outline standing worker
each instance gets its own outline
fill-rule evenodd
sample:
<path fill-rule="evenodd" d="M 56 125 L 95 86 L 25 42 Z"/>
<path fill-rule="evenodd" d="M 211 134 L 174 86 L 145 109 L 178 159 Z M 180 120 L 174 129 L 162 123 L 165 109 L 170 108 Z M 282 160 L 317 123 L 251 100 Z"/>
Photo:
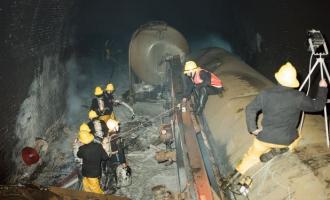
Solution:
<path fill-rule="evenodd" d="M 73 147 L 73 153 L 75 160 L 76 163 L 78 164 L 82 164 L 82 160 L 81 159 L 77 157 L 77 153 L 79 149 L 79 147 L 83 145 L 84 144 L 80 142 L 79 138 L 77 138 L 74 140 Z M 82 123 L 80 126 L 79 133 L 82 132 L 86 132 L 90 133 L 90 131 L 91 131 L 89 127 L 86 123 Z M 79 134 L 78 135 L 79 137 Z"/>
<path fill-rule="evenodd" d="M 94 96 L 95 94 L 95 98 L 93 98 L 92 103 L 90 109 L 95 111 L 99 117 L 99 119 L 104 121 L 105 122 L 110 118 L 113 111 L 113 107 L 111 103 L 105 99 L 104 93 L 101 87 L 97 86 L 95 89 Z"/>
<path fill-rule="evenodd" d="M 109 128 L 109 135 L 111 139 L 111 148 L 112 152 L 111 161 L 112 161 L 118 165 L 121 164 L 125 164 L 126 162 L 126 160 L 122 142 L 122 139 L 118 133 L 119 129 L 119 122 L 115 120 L 110 119 L 109 121 L 108 119 L 107 125 Z"/>
<path fill-rule="evenodd" d="M 112 107 L 120 105 L 124 106 L 132 113 L 131 118 L 132 119 L 136 118 L 135 117 L 135 114 L 133 108 L 126 103 L 117 99 L 115 99 L 114 94 L 115 88 L 113 84 L 112 83 L 108 83 L 105 89 L 104 96 L 106 101 L 109 102 L 111 107 L 114 108 Z M 116 116 L 113 109 L 111 110 L 113 110 L 111 116 L 110 114 L 110 119 L 117 120 Z"/>
<path fill-rule="evenodd" d="M 187 61 L 185 64 L 184 68 L 184 72 L 183 73 L 187 76 L 184 76 L 184 89 L 183 102 L 186 102 L 189 97 L 193 91 L 194 91 L 197 97 L 196 102 L 197 105 L 195 110 L 196 114 L 200 114 L 203 110 L 208 98 L 208 95 L 213 95 L 221 93 L 224 89 L 223 88 L 222 81 L 214 74 L 198 66 L 197 65 L 194 61 Z"/>
<path fill-rule="evenodd" d="M 229 184 L 233 184 L 250 168 L 261 161 L 262 162 L 267 162 L 275 156 L 292 149 L 294 141 L 298 138 L 297 127 L 301 111 L 314 112 L 322 110 L 326 104 L 327 96 L 327 84 L 325 80 L 320 80 L 316 99 L 313 99 L 302 92 L 292 89 L 299 87 L 299 83 L 296 77 L 297 73 L 295 68 L 288 62 L 282 66 L 276 74 L 275 72 L 275 77 L 279 85 L 263 91 L 250 103 L 246 106 L 246 122 L 249 133 L 255 137 L 252 145 L 241 161 L 236 167 L 235 171 L 228 178 Z M 257 119 L 259 111 L 263 112 L 262 127 L 257 127 Z"/>
<path fill-rule="evenodd" d="M 101 145 L 101 144 L 93 142 L 94 138 L 95 137 L 91 134 L 85 131 L 80 131 L 79 136 L 79 141 L 83 143 L 83 144 L 79 149 L 77 153 L 77 156 L 82 159 L 83 164 L 82 165 L 83 186 L 83 190 L 87 192 L 92 192 L 102 194 L 104 194 L 103 190 L 101 189 L 100 184 L 99 178 L 101 177 L 101 161 L 104 160 L 108 160 L 109 158 L 107 154 Z"/>
<path fill-rule="evenodd" d="M 115 103 L 117 103 L 114 98 L 114 97 L 113 93 L 115 89 L 113 84 L 112 83 L 108 83 L 110 84 L 107 84 L 105 89 L 104 96 L 105 101 L 109 104 L 110 110 L 112 111 L 110 115 L 110 119 L 116 120 L 115 114 L 113 110 L 113 107 Z"/>
<path fill-rule="evenodd" d="M 131 184 L 131 169 L 127 164 L 125 155 L 123 142 L 122 139 L 118 133 L 119 129 L 119 123 L 116 121 L 111 119 L 107 121 L 107 125 L 111 131 L 109 131 L 109 133 L 111 140 L 110 142 L 111 144 L 112 155 L 111 155 L 109 163 L 110 165 L 112 175 L 115 177 L 115 180 L 117 187 L 127 186 Z"/>

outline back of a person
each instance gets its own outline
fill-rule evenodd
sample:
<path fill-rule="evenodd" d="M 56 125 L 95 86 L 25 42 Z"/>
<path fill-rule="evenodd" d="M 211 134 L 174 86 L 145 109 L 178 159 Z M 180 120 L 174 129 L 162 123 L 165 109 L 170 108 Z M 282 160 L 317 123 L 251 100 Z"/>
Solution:
<path fill-rule="evenodd" d="M 263 123 L 262 122 L 263 129 L 262 133 L 257 137 L 262 141 L 269 142 L 277 144 L 290 144 L 297 137 L 297 133 L 296 128 L 299 120 L 300 110 L 298 107 L 299 100 L 301 95 L 297 90 L 291 88 L 280 86 L 275 87 L 264 91 L 262 97 L 262 101 Z"/>
<path fill-rule="evenodd" d="M 104 95 L 104 99 L 107 103 L 108 102 L 112 103 L 114 99 L 114 97 L 112 93 L 108 93 L 106 92 L 102 95 Z"/>
<path fill-rule="evenodd" d="M 112 93 L 104 93 L 103 95 L 103 99 L 105 107 L 105 113 L 111 113 L 113 110 L 113 102 L 114 98 Z"/>
<path fill-rule="evenodd" d="M 87 144 L 80 147 L 81 154 L 81 158 L 83 159 L 82 171 L 82 175 L 86 177 L 99 177 L 101 174 L 100 164 L 102 159 L 102 152 L 101 154 L 102 147 L 100 144 L 92 142 L 92 143 Z"/>
<path fill-rule="evenodd" d="M 270 89 L 264 90 L 251 101 L 246 107 L 246 118 L 247 128 L 250 134 L 256 137 L 248 151 L 244 155 L 241 161 L 236 165 L 235 169 L 225 180 L 229 183 L 225 186 L 232 191 L 243 194 L 241 190 L 241 183 L 249 178 L 252 181 L 250 177 L 245 176 L 249 169 L 260 162 L 267 162 L 276 156 L 294 148 L 298 142 L 297 127 L 301 110 L 312 112 L 318 111 L 324 108 L 326 102 L 327 92 L 327 83 L 324 79 L 320 80 L 317 98 L 313 99 L 303 93 L 296 90 L 300 85 L 297 79 L 297 72 L 294 66 L 290 62 L 286 62 L 275 74 L 275 78 L 279 85 Z M 263 114 L 262 125 L 258 124 L 259 115 L 262 111 Z"/>

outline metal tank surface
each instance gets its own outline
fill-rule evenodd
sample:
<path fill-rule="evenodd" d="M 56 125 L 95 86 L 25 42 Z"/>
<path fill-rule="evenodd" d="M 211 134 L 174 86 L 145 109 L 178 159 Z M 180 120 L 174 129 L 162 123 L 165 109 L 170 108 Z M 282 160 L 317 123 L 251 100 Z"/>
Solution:
<path fill-rule="evenodd" d="M 223 95 L 210 95 L 204 110 L 204 120 L 209 130 L 208 140 L 220 171 L 224 176 L 231 172 L 251 145 L 254 137 L 248 133 L 245 120 L 245 107 L 262 90 L 274 86 L 274 84 L 248 65 L 238 57 L 220 48 L 209 48 L 203 50 L 195 57 L 195 61 L 204 68 L 215 73 L 222 79 L 225 90 Z M 281 199 L 318 200 L 330 200 L 330 151 L 326 148 L 324 121 L 323 117 L 319 115 L 306 115 L 302 133 L 302 138 L 296 152 L 288 153 L 278 156 L 265 164 L 261 163 L 251 168 L 246 175 L 251 176 L 253 180 L 248 196 L 250 200 L 277 200 Z M 188 51 L 188 45 L 184 37 L 177 31 L 164 23 L 153 22 L 140 27 L 133 35 L 129 48 L 129 56 L 130 66 L 137 76 L 146 83 L 154 85 L 162 84 L 165 79 L 165 66 L 164 61 L 168 58 L 176 55 L 183 58 Z M 248 198 L 243 196 L 237 196 L 238 200 Z"/>
<path fill-rule="evenodd" d="M 211 133 L 208 137 L 214 156 L 222 174 L 226 175 L 231 172 L 236 164 L 238 163 L 250 146 L 254 137 L 248 133 L 245 120 L 245 106 L 263 89 L 274 86 L 274 84 L 242 61 L 237 57 L 219 48 L 209 48 L 200 53 L 200 56 L 196 58 L 197 63 L 216 74 L 222 79 L 225 89 L 223 96 L 214 95 L 210 95 L 204 111 L 204 118 Z M 319 115 L 307 115 L 305 121 L 302 132 L 302 138 L 296 152 L 283 154 L 273 159 L 265 164 L 261 163 L 249 170 L 246 175 L 253 177 L 252 185 L 248 196 L 250 200 L 259 200 L 263 199 L 272 200 L 287 199 L 312 200 L 326 200 L 330 199 L 330 189 L 329 185 L 330 175 L 330 152 L 326 145 L 325 136 L 324 119 Z M 237 196 L 237 199 L 248 199 L 243 196 Z"/>
<path fill-rule="evenodd" d="M 129 64 L 132 69 L 137 76 L 142 80 L 149 84 L 155 85 L 159 85 L 165 81 L 166 69 L 165 60 L 173 56 L 180 56 L 181 60 L 189 50 L 187 42 L 180 32 L 169 26 L 163 22 L 151 22 L 141 26 L 139 29 L 137 29 L 134 33 L 130 42 L 129 49 Z"/>

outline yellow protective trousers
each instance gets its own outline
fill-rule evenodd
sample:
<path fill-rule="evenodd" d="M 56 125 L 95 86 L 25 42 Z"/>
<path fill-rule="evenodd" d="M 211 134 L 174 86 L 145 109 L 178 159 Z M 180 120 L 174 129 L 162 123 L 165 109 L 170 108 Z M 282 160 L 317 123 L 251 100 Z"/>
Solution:
<path fill-rule="evenodd" d="M 104 191 L 101 189 L 99 179 L 97 178 L 93 178 L 83 177 L 83 190 L 87 192 L 91 192 L 100 194 L 104 194 Z"/>
<path fill-rule="evenodd" d="M 272 148 L 281 148 L 290 147 L 286 145 L 281 145 L 264 142 L 261 141 L 256 138 L 255 138 L 252 145 L 244 156 L 240 163 L 237 165 L 236 170 L 242 174 L 245 174 L 248 169 L 260 162 L 260 156 L 265 153 L 269 152 Z"/>

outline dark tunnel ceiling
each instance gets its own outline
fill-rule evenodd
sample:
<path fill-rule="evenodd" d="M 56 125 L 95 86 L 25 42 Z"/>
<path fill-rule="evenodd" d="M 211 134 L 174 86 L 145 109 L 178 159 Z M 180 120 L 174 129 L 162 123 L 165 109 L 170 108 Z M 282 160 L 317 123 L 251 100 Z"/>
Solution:
<path fill-rule="evenodd" d="M 77 32 L 78 37 L 94 36 L 113 37 L 119 40 L 123 40 L 127 43 L 133 32 L 141 25 L 147 22 L 155 20 L 163 21 L 176 28 L 184 34 L 187 35 L 192 32 L 196 33 L 214 31 L 221 32 L 222 27 L 218 24 L 220 15 L 219 14 L 219 8 L 225 5 L 220 1 L 176 1 L 172 0 L 168 1 L 149 1 L 145 0 L 135 1 L 111 1 L 101 0 L 96 3 L 88 1 L 82 1 L 79 7 L 77 22 L 78 27 Z"/>
<path fill-rule="evenodd" d="M 256 26 L 267 25 L 273 29 L 284 21 L 278 21 L 276 24 L 276 19 L 280 19 L 284 16 L 290 22 L 294 22 L 295 19 L 302 19 L 312 26 L 320 26 L 316 23 L 325 20 L 327 15 L 330 2 L 325 0 L 302 2 L 298 0 L 292 0 L 289 2 L 285 0 L 264 2 L 259 0 L 247 1 L 206 0 L 178 1 L 173 0 L 163 1 L 157 1 L 145 0 L 133 1 L 129 0 L 117 1 L 101 0 L 94 2 L 86 0 L 77 1 L 78 5 L 77 23 L 80 34 L 112 34 L 115 36 L 120 36 L 124 33 L 130 34 L 140 25 L 152 20 L 162 20 L 184 32 L 184 33 L 203 31 L 216 31 L 225 32 L 229 29 L 235 28 L 233 24 L 225 22 L 234 22 L 238 20 L 248 21 Z M 294 27 L 299 24 L 290 24 Z"/>
<path fill-rule="evenodd" d="M 330 28 L 327 21 L 329 15 L 327 10 L 330 6 L 330 2 L 326 0 L 308 1 L 291 0 L 269 1 L 254 0 L 250 1 L 239 0 L 235 1 L 218 0 L 190 1 L 177 1 L 173 0 L 165 1 L 155 1 L 147 0 L 131 1 L 127 0 L 119 1 L 100 0 L 96 2 L 92 2 L 87 0 L 77 2 L 76 26 L 77 24 L 76 36 L 78 43 L 85 45 L 89 45 L 102 38 L 103 42 L 106 39 L 114 40 L 114 43 L 122 45 L 121 49 L 127 49 L 130 38 L 132 34 L 140 25 L 153 20 L 160 20 L 165 22 L 182 32 L 189 42 L 197 35 L 201 35 L 211 33 L 215 33 L 221 36 L 233 46 L 235 52 L 243 58 L 248 63 L 254 65 L 258 65 L 257 59 L 253 58 L 251 47 L 251 40 L 254 40 L 256 33 L 260 34 L 267 49 L 274 48 L 278 51 L 282 50 L 286 55 L 275 57 L 275 61 L 269 64 L 278 66 L 283 60 L 294 59 L 298 56 L 302 57 L 309 56 L 301 53 L 306 51 L 306 30 L 313 28 L 321 30 L 326 37 L 330 35 Z M 297 61 L 298 66 L 305 62 L 304 58 L 302 61 Z M 298 49 L 305 48 L 298 54 Z"/>
<path fill-rule="evenodd" d="M 209 0 L 203 1 L 176 1 L 172 0 L 166 1 L 149 1 L 145 0 L 133 1 L 111 1 L 101 0 L 96 3 L 88 1 L 82 1 L 80 6 L 79 21 L 79 25 L 86 25 L 90 28 L 89 32 L 99 33 L 102 32 L 114 32 L 121 33 L 121 31 L 134 30 L 139 25 L 152 20 L 162 20 L 167 22 L 173 26 L 186 30 L 197 30 L 201 28 L 213 28 L 219 25 L 214 23 L 219 16 L 219 9 L 222 5 L 221 1 Z"/>

